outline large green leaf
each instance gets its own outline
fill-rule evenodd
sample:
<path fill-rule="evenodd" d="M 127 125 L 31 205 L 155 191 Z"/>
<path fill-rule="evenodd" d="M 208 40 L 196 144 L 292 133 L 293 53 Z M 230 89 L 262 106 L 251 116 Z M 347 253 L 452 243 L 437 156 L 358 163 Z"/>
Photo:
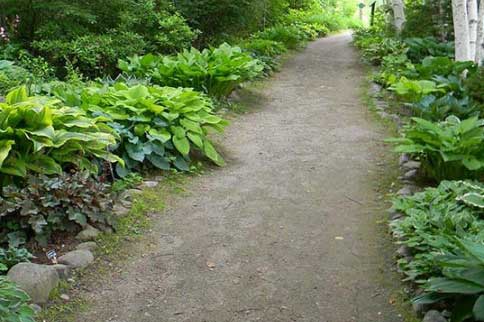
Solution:
<path fill-rule="evenodd" d="M 190 148 L 190 144 L 186 136 L 182 137 L 177 136 L 173 136 L 172 140 L 174 145 L 179 152 L 183 155 L 185 156 L 189 154 Z"/>
<path fill-rule="evenodd" d="M 15 141 L 11 140 L 1 140 L 0 143 L 0 168 L 2 167 L 3 163 L 8 156 L 12 148 L 12 147 L 15 143 Z"/>
<path fill-rule="evenodd" d="M 474 305 L 473 310 L 474 318 L 478 321 L 484 321 L 484 294 L 483 294 L 479 296 Z"/>

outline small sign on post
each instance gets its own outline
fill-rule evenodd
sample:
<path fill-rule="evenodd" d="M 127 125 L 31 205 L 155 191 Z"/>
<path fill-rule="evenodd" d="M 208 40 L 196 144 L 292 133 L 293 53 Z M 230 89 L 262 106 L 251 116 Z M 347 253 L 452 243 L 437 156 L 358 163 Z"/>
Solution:
<path fill-rule="evenodd" d="M 359 9 L 359 17 L 362 22 L 363 20 L 363 9 L 367 6 L 362 2 L 361 1 L 358 5 Z"/>
<path fill-rule="evenodd" d="M 46 253 L 47 258 L 54 264 L 58 264 L 57 259 L 57 254 L 55 250 L 51 250 Z"/>

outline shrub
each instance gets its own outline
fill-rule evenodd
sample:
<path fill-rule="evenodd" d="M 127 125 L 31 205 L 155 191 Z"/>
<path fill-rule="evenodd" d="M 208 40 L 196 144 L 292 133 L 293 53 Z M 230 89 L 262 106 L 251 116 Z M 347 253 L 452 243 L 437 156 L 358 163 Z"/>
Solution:
<path fill-rule="evenodd" d="M 19 178 L 26 177 L 28 173 L 60 174 L 66 167 L 80 169 L 88 169 L 92 172 L 97 172 L 97 167 L 93 162 L 96 157 L 113 163 L 120 159 L 107 151 L 108 147 L 116 143 L 116 138 L 112 133 L 111 129 L 97 119 L 88 118 L 81 109 L 63 106 L 59 100 L 40 96 L 28 97 L 25 86 L 7 94 L 6 103 L 0 103 L 0 179 L 4 184 L 10 181 L 15 177 Z"/>
<path fill-rule="evenodd" d="M 242 49 L 250 53 L 264 64 L 264 71 L 269 72 L 276 68 L 278 64 L 277 60 L 277 56 L 281 55 L 287 51 L 287 48 L 281 43 L 276 41 L 261 39 L 250 39 L 241 43 L 240 45 Z"/>
<path fill-rule="evenodd" d="M 0 321 L 17 322 L 35 322 L 34 317 L 35 314 L 33 309 L 28 304 L 30 297 L 23 291 L 18 288 L 15 284 L 11 282 L 4 276 L 0 276 Z"/>
<path fill-rule="evenodd" d="M 301 29 L 294 25 L 286 26 L 282 25 L 278 25 L 273 27 L 268 28 L 261 32 L 257 33 L 254 37 L 256 38 L 275 41 L 282 43 L 289 49 L 296 49 L 300 47 L 305 41 L 309 40 L 308 35 Z"/>
<path fill-rule="evenodd" d="M 6 60 L 0 60 L 0 95 L 4 94 L 18 86 L 27 83 L 30 77 L 28 71 L 21 67 L 16 66 L 14 62 Z"/>
<path fill-rule="evenodd" d="M 59 72 L 69 63 L 80 72 L 86 76 L 93 77 L 113 74 L 116 70 L 116 66 L 118 58 L 124 58 L 135 54 L 139 54 L 143 52 L 146 44 L 142 37 L 136 33 L 128 32 L 113 32 L 101 35 L 91 34 L 80 36 L 71 40 L 64 40 L 60 39 L 36 41 L 31 45 L 44 56 L 50 64 L 57 66 Z"/>
<path fill-rule="evenodd" d="M 456 239 L 458 249 L 436 258 L 436 264 L 443 268 L 442 273 L 443 277 L 434 277 L 429 279 L 424 288 L 428 293 L 416 298 L 413 302 L 426 304 L 433 303 L 444 300 L 454 299 L 453 308 L 452 321 L 462 322 L 468 319 L 474 319 L 478 321 L 484 320 L 484 278 L 484 244 L 470 241 Z"/>
<path fill-rule="evenodd" d="M 437 97 L 433 95 L 428 95 L 424 97 L 419 101 L 410 105 L 414 116 L 435 122 L 443 121 L 448 117 L 452 115 L 456 116 L 460 119 L 465 119 L 474 116 L 478 116 L 480 113 L 480 109 L 478 105 L 474 103 L 467 97 L 460 99 L 454 97 L 450 92 L 441 97 Z"/>
<path fill-rule="evenodd" d="M 112 201 L 108 194 L 108 186 L 96 178 L 91 177 L 88 172 L 77 172 L 73 174 L 64 173 L 56 177 L 38 176 L 29 176 L 27 184 L 22 189 L 15 186 L 8 186 L 3 189 L 4 202 L 0 208 L 0 242 L 7 242 L 13 246 L 21 245 L 33 237 L 42 245 L 46 245 L 53 232 L 61 231 L 76 232 L 88 224 L 94 225 L 99 224 L 113 224 L 111 215 Z"/>
<path fill-rule="evenodd" d="M 401 242 L 411 248 L 412 258 L 403 258 L 399 260 L 399 266 L 410 280 L 417 281 L 425 280 L 430 277 L 441 276 L 444 266 L 436 264 L 436 258 L 444 252 L 454 252 L 460 249 L 454 237 L 471 240 L 482 243 L 484 239 L 484 212 L 482 206 L 473 202 L 477 194 L 482 200 L 482 185 L 474 182 L 450 181 L 444 181 L 436 188 L 428 188 L 424 191 L 411 196 L 403 197 L 396 197 L 393 201 L 393 210 L 401 212 L 406 215 L 403 219 L 392 222 L 391 227 Z"/>
<path fill-rule="evenodd" d="M 465 81 L 466 90 L 469 96 L 471 97 L 477 102 L 482 105 L 484 105 L 484 68 L 482 65 L 475 73 L 471 74 L 469 78 Z"/>
<path fill-rule="evenodd" d="M 16 246 L 12 247 L 12 246 L 6 249 L 0 247 L 0 273 L 8 270 L 15 265 L 22 262 L 27 262 L 34 257 L 30 254 L 28 250 L 24 248 L 17 248 Z"/>
<path fill-rule="evenodd" d="M 432 37 L 420 38 L 414 37 L 416 38 L 408 38 L 404 40 L 405 43 L 408 47 L 407 56 L 414 62 L 419 62 L 428 56 L 432 56 L 436 57 L 441 56 L 450 58 L 454 57 L 454 42 L 440 42 L 436 39 Z"/>
<path fill-rule="evenodd" d="M 435 123 L 418 118 L 412 118 L 413 122 L 405 127 L 402 138 L 388 140 L 398 145 L 394 151 L 401 153 L 410 153 L 420 158 L 422 162 L 423 169 L 426 175 L 438 181 L 446 179 L 482 178 L 484 165 L 484 121 L 474 117 L 462 121 L 458 118 L 454 116 L 450 116 L 443 122 Z"/>
<path fill-rule="evenodd" d="M 399 81 L 393 84 L 389 89 L 395 92 L 399 96 L 403 98 L 408 102 L 417 102 L 421 100 L 426 96 L 433 93 L 445 93 L 444 89 L 441 86 L 439 87 L 436 82 L 427 80 L 410 80 L 403 76 Z"/>
<path fill-rule="evenodd" d="M 222 157 L 217 153 L 207 135 L 210 129 L 222 131 L 227 122 L 212 113 L 212 102 L 203 95 L 190 89 L 138 85 L 131 88 L 120 82 L 111 87 L 89 87 L 84 89 L 80 95 L 81 106 L 94 117 L 100 117 L 108 119 L 108 123 L 122 138 L 114 152 L 125 160 L 126 168 L 117 166 L 118 175 L 125 176 L 130 169 L 140 169 L 144 163 L 160 169 L 166 170 L 170 169 L 172 165 L 181 170 L 189 170 L 189 152 L 195 148 L 219 166 L 224 164 Z M 56 91 L 57 95 L 64 95 L 67 103 L 70 93 Z"/>
<path fill-rule="evenodd" d="M 165 86 L 193 88 L 200 91 L 203 91 L 216 98 L 225 98 L 235 89 L 238 84 L 256 77 L 262 72 L 263 66 L 261 62 L 244 52 L 238 47 L 233 47 L 227 44 L 223 44 L 217 48 L 206 49 L 201 52 L 193 47 L 190 51 L 186 50 L 176 56 L 155 56 L 150 54 L 142 57 L 136 56 L 129 58 L 129 62 L 122 60 L 118 61 L 120 69 L 127 73 L 140 77 L 149 77 L 157 84 Z"/>

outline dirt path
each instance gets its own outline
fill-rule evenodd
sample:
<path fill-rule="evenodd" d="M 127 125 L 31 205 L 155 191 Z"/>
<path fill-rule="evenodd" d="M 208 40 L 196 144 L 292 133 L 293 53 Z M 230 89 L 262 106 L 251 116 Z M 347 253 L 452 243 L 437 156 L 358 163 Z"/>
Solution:
<path fill-rule="evenodd" d="M 265 103 L 262 108 L 238 118 L 229 129 L 223 141 L 229 166 L 195 179 L 190 185 L 189 197 L 179 198 L 167 213 L 159 215 L 153 228 L 154 243 L 147 249 L 141 243 L 138 253 L 115 279 L 92 293 L 93 303 L 88 312 L 79 318 L 78 322 L 168 322 L 172 321 L 209 322 L 289 322 L 396 322 L 401 321 L 389 303 L 389 295 L 381 285 L 383 263 L 376 223 L 381 207 L 375 187 L 378 157 L 384 131 L 371 122 L 358 96 L 364 75 L 355 52 L 350 45 L 350 36 L 346 34 L 331 37 L 311 43 L 307 49 L 289 61 L 263 91 Z"/>

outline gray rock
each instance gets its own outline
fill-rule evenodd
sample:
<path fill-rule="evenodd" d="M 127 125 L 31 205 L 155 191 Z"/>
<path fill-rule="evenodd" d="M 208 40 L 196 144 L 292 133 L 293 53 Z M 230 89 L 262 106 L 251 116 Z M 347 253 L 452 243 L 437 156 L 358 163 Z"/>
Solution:
<path fill-rule="evenodd" d="M 69 278 L 71 273 L 71 269 L 66 265 L 61 264 L 57 264 L 52 266 L 57 272 L 59 278 L 65 280 Z"/>
<path fill-rule="evenodd" d="M 447 318 L 443 317 L 441 313 L 435 310 L 429 310 L 425 315 L 423 322 L 447 322 Z"/>
<path fill-rule="evenodd" d="M 406 180 L 412 180 L 416 178 L 418 173 L 418 171 L 417 169 L 413 169 L 408 171 L 403 175 L 403 179 Z"/>
<path fill-rule="evenodd" d="M 131 209 L 126 208 L 119 204 L 116 204 L 113 209 L 114 214 L 118 216 L 124 216 L 128 214 L 130 210 Z"/>
<path fill-rule="evenodd" d="M 60 264 L 64 264 L 72 268 L 82 268 L 86 267 L 94 261 L 94 257 L 92 253 L 88 250 L 76 250 L 67 253 L 59 258 L 58 261 Z"/>
<path fill-rule="evenodd" d="M 401 219 L 405 217 L 405 214 L 401 212 L 394 212 L 396 211 L 389 213 L 389 220 L 393 221 L 396 220 Z"/>
<path fill-rule="evenodd" d="M 65 301 L 69 301 L 70 299 L 70 297 L 66 294 L 62 294 L 58 297 L 61 297 L 59 298 Z"/>
<path fill-rule="evenodd" d="M 104 224 L 98 224 L 98 228 L 103 232 L 108 233 L 113 233 L 113 228 L 111 226 Z"/>
<path fill-rule="evenodd" d="M 158 186 L 158 182 L 156 181 L 144 181 L 141 185 L 142 188 L 153 188 L 157 186 Z"/>
<path fill-rule="evenodd" d="M 34 264 L 32 263 L 19 263 L 10 269 L 7 275 L 10 280 L 14 282 L 31 297 L 33 303 L 39 304 L 43 304 L 48 301 L 50 292 L 59 284 L 59 277 L 56 269 L 51 266 Z"/>
<path fill-rule="evenodd" d="M 35 313 L 35 314 L 39 314 L 42 310 L 42 307 L 40 305 L 36 304 L 30 304 L 30 306 Z"/>
<path fill-rule="evenodd" d="M 412 252 L 410 248 L 408 246 L 404 245 L 403 245 L 401 246 L 400 246 L 396 252 L 397 252 L 398 256 L 408 258 L 412 256 Z"/>
<path fill-rule="evenodd" d="M 404 171 L 408 171 L 421 168 L 420 167 L 421 163 L 417 161 L 410 160 L 402 164 L 401 166 Z"/>
<path fill-rule="evenodd" d="M 401 155 L 399 161 L 399 165 L 402 166 L 402 165 L 410 160 L 410 158 L 408 154 L 405 153 Z"/>
<path fill-rule="evenodd" d="M 76 237 L 77 240 L 82 241 L 92 241 L 96 239 L 99 236 L 100 232 L 99 230 L 89 225 L 86 225 L 86 228 L 79 233 Z"/>
<path fill-rule="evenodd" d="M 397 195 L 402 196 L 409 196 L 413 194 L 413 191 L 410 186 L 404 186 L 404 187 L 400 189 L 397 193 Z"/>
<path fill-rule="evenodd" d="M 87 250 L 92 251 L 96 249 L 97 247 L 97 246 L 96 242 L 91 241 L 89 242 L 84 242 L 80 244 L 76 247 L 76 250 Z"/>

